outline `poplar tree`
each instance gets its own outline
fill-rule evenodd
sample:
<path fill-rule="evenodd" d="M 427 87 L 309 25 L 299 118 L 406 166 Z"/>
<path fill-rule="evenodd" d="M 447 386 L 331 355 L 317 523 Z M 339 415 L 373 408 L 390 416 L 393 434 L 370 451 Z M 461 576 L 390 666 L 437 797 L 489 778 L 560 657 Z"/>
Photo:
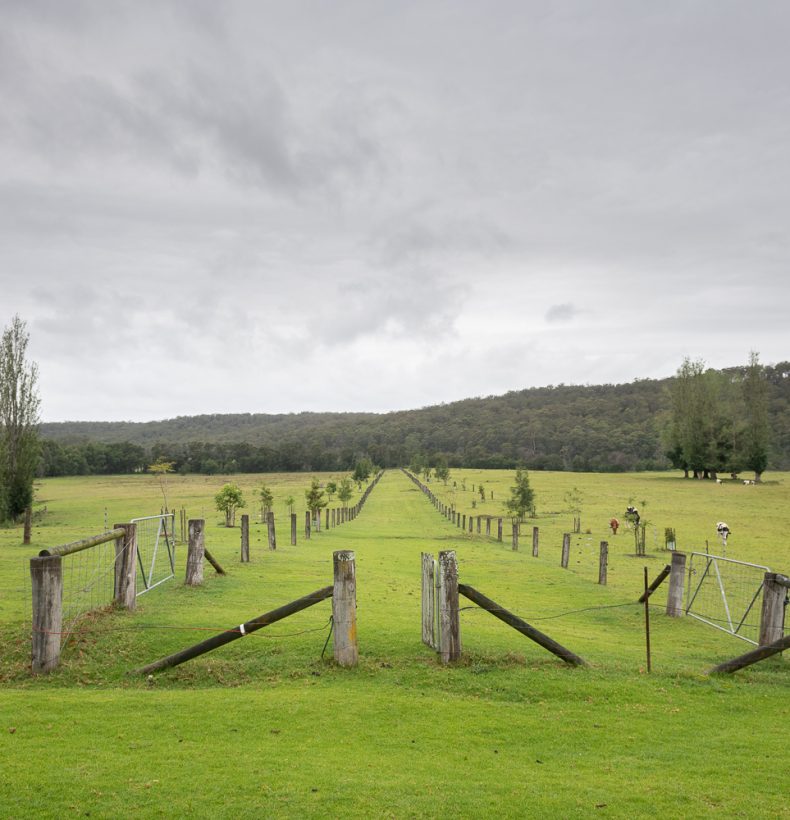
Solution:
<path fill-rule="evenodd" d="M 40 401 L 37 389 L 37 364 L 28 362 L 26 356 L 29 338 L 26 323 L 16 314 L 10 325 L 4 329 L 0 343 L 0 520 L 15 520 L 33 501 L 33 484 L 38 464 L 40 449 L 38 430 Z"/>

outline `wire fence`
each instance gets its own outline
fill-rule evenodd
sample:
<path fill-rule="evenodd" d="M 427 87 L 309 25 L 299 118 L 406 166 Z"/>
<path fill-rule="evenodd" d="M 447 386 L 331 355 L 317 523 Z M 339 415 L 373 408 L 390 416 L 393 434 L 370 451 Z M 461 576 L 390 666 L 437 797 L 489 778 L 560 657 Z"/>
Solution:
<path fill-rule="evenodd" d="M 62 556 L 62 579 L 63 583 L 61 644 L 65 644 L 81 616 L 112 604 L 115 593 L 116 560 L 120 558 L 121 553 L 116 554 L 116 541 L 109 541 L 85 550 Z"/>

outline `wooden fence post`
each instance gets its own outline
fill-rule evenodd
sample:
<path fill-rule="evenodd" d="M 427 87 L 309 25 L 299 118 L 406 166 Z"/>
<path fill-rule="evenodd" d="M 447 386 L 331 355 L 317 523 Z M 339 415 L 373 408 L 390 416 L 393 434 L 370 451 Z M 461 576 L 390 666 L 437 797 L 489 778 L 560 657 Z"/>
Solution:
<path fill-rule="evenodd" d="M 462 526 L 461 524 L 462 531 L 466 531 L 466 522 L 467 518 L 466 514 L 463 514 L 462 517 Z"/>
<path fill-rule="evenodd" d="M 115 566 L 114 601 L 118 606 L 132 611 L 136 609 L 137 544 L 136 523 L 115 524 L 114 529 L 123 528 L 125 532 L 124 536 L 115 540 Z"/>
<path fill-rule="evenodd" d="M 305 511 L 305 538 L 309 540 L 311 536 L 311 514 L 309 510 Z"/>
<path fill-rule="evenodd" d="M 497 540 L 502 543 L 503 540 L 503 520 L 501 517 L 497 519 Z"/>
<path fill-rule="evenodd" d="M 32 509 L 30 505 L 25 508 L 24 520 L 23 539 L 23 545 L 30 545 L 31 541 L 32 517 Z"/>
<path fill-rule="evenodd" d="M 267 514 L 267 523 L 268 545 L 270 550 L 276 550 L 276 544 L 275 521 L 273 512 L 269 511 Z"/>
<path fill-rule="evenodd" d="M 477 534 L 481 534 L 481 520 L 482 516 L 478 515 L 477 517 L 476 530 Z"/>
<path fill-rule="evenodd" d="M 489 515 L 486 519 L 485 535 L 489 537 L 490 537 L 491 533 L 491 519 Z"/>
<path fill-rule="evenodd" d="M 297 541 L 297 517 L 296 513 L 291 513 L 290 517 L 291 523 L 291 545 L 296 545 Z"/>
<path fill-rule="evenodd" d="M 684 610 L 683 605 L 686 561 L 686 554 L 681 552 L 675 551 L 672 555 L 667 603 L 666 608 L 666 615 L 673 617 L 680 617 L 684 615 Z"/>
<path fill-rule="evenodd" d="M 539 553 L 539 526 L 533 526 L 532 537 L 532 553 L 533 557 L 538 557 Z"/>
<path fill-rule="evenodd" d="M 765 573 L 763 585 L 763 596 L 758 643 L 762 646 L 773 643 L 783 638 L 785 615 L 785 602 L 790 586 L 790 580 L 785 576 L 775 573 Z"/>
<path fill-rule="evenodd" d="M 56 668 L 59 662 L 62 625 L 62 597 L 63 593 L 62 570 L 62 559 L 60 555 L 30 558 L 30 568 L 32 588 L 32 672 L 36 674 L 48 672 Z"/>
<path fill-rule="evenodd" d="M 330 529 L 330 509 L 327 507 L 325 510 L 325 529 L 328 530 Z"/>
<path fill-rule="evenodd" d="M 188 521 L 188 547 L 185 584 L 195 586 L 202 584 L 203 580 L 203 564 L 205 544 L 204 533 L 204 520 L 200 519 L 194 519 Z"/>
<path fill-rule="evenodd" d="M 519 522 L 515 519 L 513 519 L 512 524 L 512 551 L 518 551 L 519 547 Z"/>
<path fill-rule="evenodd" d="M 334 659 L 339 665 L 347 667 L 356 666 L 358 662 L 358 655 L 356 617 L 355 555 L 353 551 L 343 550 L 333 552 L 334 584 L 332 603 L 334 647 Z"/>
<path fill-rule="evenodd" d="M 422 642 L 433 649 L 437 649 L 436 632 L 436 593 L 435 575 L 436 561 L 432 554 L 422 552 Z"/>
<path fill-rule="evenodd" d="M 607 585 L 608 552 L 608 542 L 604 541 L 600 541 L 599 566 L 599 577 L 598 581 L 599 585 Z"/>
<path fill-rule="evenodd" d="M 468 522 L 468 532 L 471 533 L 473 532 L 473 526 L 474 516 L 470 514 L 469 513 Z"/>
<path fill-rule="evenodd" d="M 458 579 L 456 555 L 455 551 L 439 551 L 438 565 L 439 573 L 439 650 L 442 663 L 448 663 L 459 659 L 461 655 L 460 620 L 458 594 Z"/>
<path fill-rule="evenodd" d="M 561 558 L 561 566 L 567 569 L 569 561 L 570 545 L 570 533 L 563 533 L 563 540 Z"/>
<path fill-rule="evenodd" d="M 241 537 L 240 548 L 240 561 L 243 563 L 249 562 L 250 558 L 249 541 L 249 514 L 242 514 L 241 518 L 240 539 Z"/>

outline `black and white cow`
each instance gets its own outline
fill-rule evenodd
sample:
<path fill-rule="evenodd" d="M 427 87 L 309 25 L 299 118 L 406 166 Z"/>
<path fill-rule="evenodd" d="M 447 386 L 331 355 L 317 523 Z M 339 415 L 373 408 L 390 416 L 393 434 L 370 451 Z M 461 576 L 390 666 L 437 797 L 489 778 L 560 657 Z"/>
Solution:
<path fill-rule="evenodd" d="M 726 547 L 728 537 L 731 533 L 730 529 L 726 523 L 719 521 L 716 526 L 717 533 L 721 539 L 722 545 Z"/>

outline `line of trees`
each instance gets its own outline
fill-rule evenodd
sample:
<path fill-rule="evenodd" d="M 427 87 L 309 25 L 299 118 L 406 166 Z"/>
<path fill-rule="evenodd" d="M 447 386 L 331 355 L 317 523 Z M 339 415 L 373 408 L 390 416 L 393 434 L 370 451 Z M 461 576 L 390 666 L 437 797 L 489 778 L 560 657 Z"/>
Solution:
<path fill-rule="evenodd" d="M 737 473 L 747 469 L 754 472 L 755 481 L 759 482 L 768 464 L 769 448 L 768 382 L 765 368 L 759 363 L 759 354 L 752 352 L 747 366 L 742 370 L 718 371 L 706 368 L 703 361 L 686 358 L 681 365 L 671 386 L 671 417 L 665 431 L 668 457 L 673 466 L 683 470 L 686 477 L 716 479 L 719 473 Z"/>
<path fill-rule="evenodd" d="M 186 417 L 151 423 L 67 423 L 42 425 L 42 438 L 57 443 L 44 452 L 41 475 L 120 470 L 101 463 L 105 452 L 88 449 L 88 445 L 117 446 L 124 443 L 144 448 L 144 454 L 128 448 L 105 453 L 110 461 L 128 459 L 120 471 L 134 471 L 159 458 L 174 462 L 176 471 L 205 473 L 260 472 L 344 472 L 353 470 L 356 457 L 362 453 L 384 468 L 407 465 L 418 455 L 435 464 L 441 456 L 451 470 L 456 467 L 617 472 L 668 468 L 677 462 L 666 457 L 670 448 L 662 432 L 672 414 L 672 379 L 642 380 L 620 385 L 560 386 L 537 388 L 408 411 L 382 414 L 303 413 L 287 415 L 242 414 Z M 768 466 L 772 469 L 790 469 L 790 361 L 764 367 L 770 443 Z M 726 381 L 740 381 L 748 369 L 747 365 L 718 371 Z"/>

